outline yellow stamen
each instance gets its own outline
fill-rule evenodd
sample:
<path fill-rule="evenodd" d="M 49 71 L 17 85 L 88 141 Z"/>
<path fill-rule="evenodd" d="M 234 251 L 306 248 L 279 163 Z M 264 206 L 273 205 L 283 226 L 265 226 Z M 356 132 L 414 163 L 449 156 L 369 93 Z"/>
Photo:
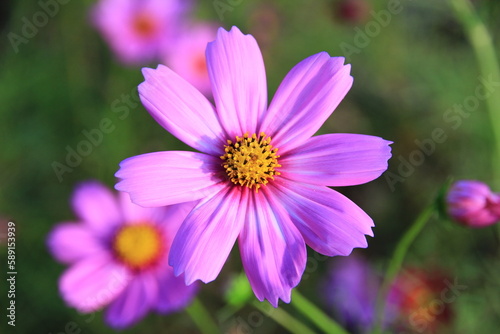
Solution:
<path fill-rule="evenodd" d="M 272 138 L 266 136 L 262 131 L 258 136 L 254 133 L 251 137 L 246 133 L 242 138 L 237 136 L 235 142 L 228 140 L 225 146 L 225 154 L 220 157 L 224 162 L 222 164 L 229 178 L 233 183 L 241 186 L 245 186 L 251 189 L 255 187 L 256 193 L 262 185 L 266 185 L 270 180 L 274 180 L 274 176 L 281 174 L 274 169 L 282 166 L 278 164 L 278 158 L 280 157 L 277 153 L 278 149 L 273 147 L 270 143 Z"/>
<path fill-rule="evenodd" d="M 155 263 L 160 257 L 162 253 L 164 241 L 160 232 L 155 226 L 145 223 L 129 225 L 127 225 L 121 228 L 116 235 L 113 242 L 113 247 L 118 258 L 121 261 L 133 270 L 141 270 Z"/>

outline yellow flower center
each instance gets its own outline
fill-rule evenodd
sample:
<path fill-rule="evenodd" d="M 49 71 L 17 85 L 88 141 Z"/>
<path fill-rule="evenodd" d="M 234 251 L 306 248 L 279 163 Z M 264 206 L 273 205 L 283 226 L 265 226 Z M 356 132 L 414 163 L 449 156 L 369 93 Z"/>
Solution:
<path fill-rule="evenodd" d="M 281 174 L 274 169 L 282 166 L 277 163 L 280 156 L 276 154 L 278 150 L 270 144 L 271 138 L 266 136 L 262 131 L 258 136 L 254 133 L 251 137 L 246 133 L 242 138 L 237 136 L 235 142 L 228 140 L 225 146 L 225 154 L 220 157 L 224 162 L 222 164 L 229 178 L 233 183 L 241 186 L 245 186 L 251 189 L 255 187 L 256 193 L 262 185 L 266 185 L 270 180 L 274 180 L 274 176 Z"/>
<path fill-rule="evenodd" d="M 130 268 L 136 270 L 144 269 L 157 262 L 162 253 L 164 241 L 162 236 L 157 228 L 152 225 L 145 223 L 140 223 L 142 224 L 127 225 L 121 228 L 116 235 L 113 242 L 113 247 L 118 258 L 121 261 Z"/>

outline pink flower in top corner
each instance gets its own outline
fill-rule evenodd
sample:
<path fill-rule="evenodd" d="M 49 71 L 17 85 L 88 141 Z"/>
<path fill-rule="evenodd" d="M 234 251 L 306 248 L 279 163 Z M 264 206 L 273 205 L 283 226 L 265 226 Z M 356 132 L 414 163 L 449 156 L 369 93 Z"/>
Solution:
<path fill-rule="evenodd" d="M 216 37 L 217 29 L 214 25 L 208 24 L 198 24 L 192 27 L 184 29 L 180 35 L 176 39 L 171 48 L 168 49 L 164 58 L 167 65 L 175 72 L 186 80 L 207 97 L 211 96 L 211 88 L 206 61 L 205 52 L 208 43 L 213 41 Z"/>
<path fill-rule="evenodd" d="M 66 303 L 84 313 L 91 313 L 108 305 L 105 316 L 107 324 L 118 329 L 128 327 L 143 318 L 148 312 L 153 311 L 164 314 L 182 309 L 190 303 L 197 290 L 195 285 L 186 286 L 183 278 L 175 276 L 167 261 L 172 240 L 179 226 L 193 207 L 194 203 L 188 203 L 159 208 L 142 208 L 132 203 L 126 193 L 120 193 L 118 197 L 98 182 L 87 182 L 80 185 L 74 193 L 72 200 L 73 209 L 78 217 L 78 221 L 61 223 L 52 230 L 47 239 L 48 248 L 57 260 L 70 266 L 60 278 L 59 287 L 62 296 Z"/>
<path fill-rule="evenodd" d="M 488 226 L 500 221 L 500 195 L 493 193 L 487 185 L 481 182 L 472 180 L 462 180 L 454 183 L 448 192 L 446 200 L 448 213 L 451 217 L 465 226 L 477 228 Z"/>
<path fill-rule="evenodd" d="M 169 259 L 176 275 L 184 273 L 187 285 L 198 279 L 208 283 L 216 278 L 237 239 L 244 268 L 254 292 L 259 300 L 266 299 L 276 307 L 279 299 L 289 303 L 292 288 L 299 283 L 306 264 L 306 245 L 327 256 L 348 255 L 354 247 L 367 247 L 365 235 L 372 235 L 373 221 L 364 211 L 344 196 L 328 187 L 362 184 L 378 177 L 386 170 L 390 152 L 389 142 L 377 137 L 353 134 L 329 134 L 312 137 L 341 101 L 352 85 L 349 65 L 344 65 L 344 57 L 330 57 L 325 51 L 309 57 L 297 64 L 286 76 L 268 108 L 266 76 L 262 55 L 255 39 L 234 27 L 229 32 L 220 28 L 215 41 L 208 44 L 206 52 L 208 70 L 215 106 L 190 84 L 167 67 L 161 65 L 156 69 L 143 69 L 145 80 L 139 87 L 142 103 L 160 125 L 199 152 L 170 151 L 145 154 L 123 160 L 116 176 L 121 179 L 116 188 L 130 193 L 132 200 L 139 205 L 153 207 L 189 201 L 200 200 L 184 221 L 174 239 Z"/>
<path fill-rule="evenodd" d="M 185 14 L 189 8 L 190 1 L 178 0 L 100 0 L 92 11 L 92 21 L 108 43 L 120 61 L 126 64 L 135 65 L 141 65 L 160 58 L 162 50 L 167 49 L 181 29 L 179 28 L 183 23 Z"/>

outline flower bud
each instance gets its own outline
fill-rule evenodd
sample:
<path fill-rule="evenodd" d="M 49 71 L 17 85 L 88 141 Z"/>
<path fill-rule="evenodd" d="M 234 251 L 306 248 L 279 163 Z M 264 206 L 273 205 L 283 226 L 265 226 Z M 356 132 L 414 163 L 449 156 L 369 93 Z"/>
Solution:
<path fill-rule="evenodd" d="M 470 180 L 461 180 L 452 185 L 448 193 L 446 198 L 448 214 L 456 221 L 466 226 L 477 228 L 488 226 L 500 221 L 500 196 L 492 192 L 488 186 L 482 182 Z"/>

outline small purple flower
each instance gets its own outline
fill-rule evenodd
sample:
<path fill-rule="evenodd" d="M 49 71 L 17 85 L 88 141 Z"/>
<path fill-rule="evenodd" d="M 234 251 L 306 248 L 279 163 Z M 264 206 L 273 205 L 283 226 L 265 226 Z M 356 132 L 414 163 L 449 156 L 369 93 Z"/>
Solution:
<path fill-rule="evenodd" d="M 185 14 L 189 7 L 189 1 L 179 0 L 100 0 L 92 11 L 92 20 L 94 24 L 100 31 L 115 53 L 119 60 L 126 64 L 143 64 L 159 58 L 165 49 L 169 49 L 176 36 L 180 31 L 180 27 L 183 23 Z"/>
<path fill-rule="evenodd" d="M 171 242 L 179 226 L 195 204 L 188 203 L 161 208 L 142 208 L 132 203 L 126 193 L 120 193 L 118 199 L 106 188 L 98 182 L 85 182 L 76 189 L 72 199 L 72 206 L 80 221 L 61 223 L 52 230 L 47 241 L 49 249 L 57 260 L 71 266 L 62 275 L 59 282 L 60 292 L 66 303 L 84 313 L 96 311 L 109 304 L 105 316 L 108 324 L 115 328 L 125 328 L 140 320 L 151 310 L 163 314 L 182 309 L 191 301 L 196 292 L 196 285 L 186 286 L 183 278 L 174 276 L 173 271 L 167 262 Z"/>
<path fill-rule="evenodd" d="M 372 235 L 373 222 L 367 214 L 350 200 L 327 186 L 361 185 L 378 177 L 386 170 L 390 152 L 389 142 L 377 137 L 352 134 L 329 134 L 312 137 L 341 101 L 352 85 L 349 65 L 344 65 L 344 58 L 330 56 L 325 52 L 310 56 L 295 66 L 285 78 L 268 108 L 266 76 L 262 55 L 255 39 L 234 27 L 229 32 L 219 28 L 216 40 L 208 45 L 206 52 L 208 71 L 215 103 L 215 107 L 190 84 L 165 66 L 143 70 L 145 81 L 139 87 L 140 97 L 145 107 L 160 125 L 184 142 L 203 153 L 180 151 L 158 152 L 141 155 L 124 160 L 115 176 L 122 179 L 115 187 L 130 193 L 132 200 L 142 206 L 153 207 L 200 200 L 182 224 L 173 242 L 169 259 L 176 275 L 184 273 L 187 285 L 198 279 L 208 283 L 216 278 L 237 239 L 244 268 L 254 292 L 259 300 L 267 300 L 276 307 L 279 299 L 289 303 L 292 288 L 299 283 L 306 264 L 306 244 L 318 252 L 329 256 L 350 254 L 353 248 L 368 246 L 364 235 Z"/>
<path fill-rule="evenodd" d="M 500 221 L 500 195 L 493 193 L 487 185 L 481 182 L 472 180 L 461 180 L 453 184 L 448 192 L 446 200 L 448 213 L 451 217 L 465 226 L 477 228 L 488 226 Z"/>
<path fill-rule="evenodd" d="M 377 294 L 380 288 L 381 282 L 379 277 L 375 273 L 368 263 L 363 258 L 351 255 L 350 257 L 336 259 L 335 265 L 330 271 L 328 279 L 324 287 L 325 291 L 322 291 L 322 295 L 326 297 L 329 305 L 331 306 L 341 323 L 347 328 L 354 333 L 367 333 L 373 326 L 376 315 L 375 307 Z"/>
<path fill-rule="evenodd" d="M 186 80 L 206 96 L 211 96 L 211 86 L 209 78 L 205 55 L 205 51 L 207 44 L 215 39 L 217 28 L 210 24 L 200 23 L 191 27 L 183 29 L 182 33 L 177 37 L 170 50 L 166 55 L 164 59 L 171 69 Z"/>
<path fill-rule="evenodd" d="M 373 328 L 377 315 L 376 305 L 378 294 L 381 288 L 382 282 L 382 278 L 364 258 L 356 255 L 352 255 L 348 257 L 336 259 L 330 271 L 321 293 L 327 300 L 340 322 L 352 333 L 369 333 Z M 394 321 L 398 313 L 392 298 L 388 297 L 385 310 L 383 328 L 389 328 Z"/>

